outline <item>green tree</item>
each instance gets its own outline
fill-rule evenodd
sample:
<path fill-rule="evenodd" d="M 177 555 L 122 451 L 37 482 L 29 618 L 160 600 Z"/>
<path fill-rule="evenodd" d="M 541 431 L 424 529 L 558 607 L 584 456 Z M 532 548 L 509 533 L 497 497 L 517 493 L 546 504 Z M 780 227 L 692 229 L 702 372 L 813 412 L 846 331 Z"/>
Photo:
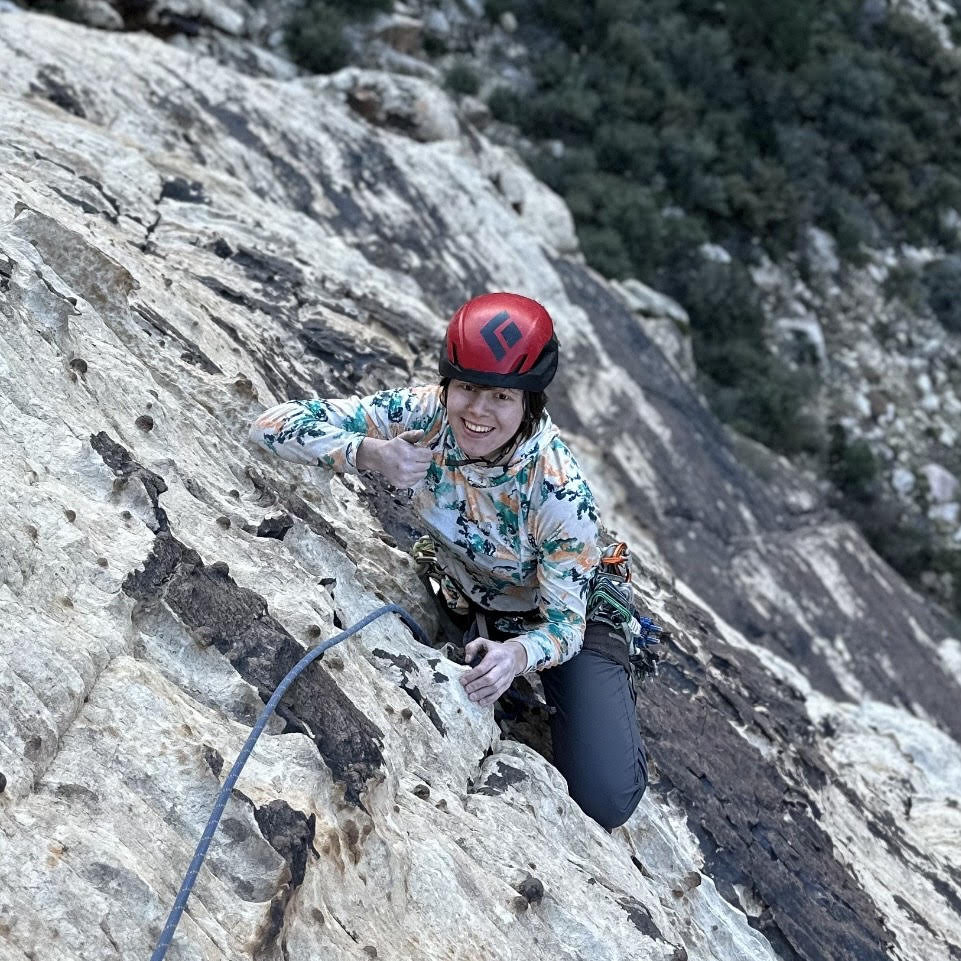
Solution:
<path fill-rule="evenodd" d="M 953 255 L 927 263 L 923 273 L 923 281 L 926 291 L 928 304 L 946 330 L 961 334 L 961 257 Z"/>

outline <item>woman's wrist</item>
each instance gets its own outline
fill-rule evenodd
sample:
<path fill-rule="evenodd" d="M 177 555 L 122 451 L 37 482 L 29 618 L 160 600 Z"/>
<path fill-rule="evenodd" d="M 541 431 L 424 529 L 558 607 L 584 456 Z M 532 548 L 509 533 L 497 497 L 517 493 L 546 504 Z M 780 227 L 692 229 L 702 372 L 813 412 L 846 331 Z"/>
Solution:
<path fill-rule="evenodd" d="M 385 442 L 377 438 L 369 437 L 364 437 L 357 449 L 356 458 L 356 465 L 359 470 L 380 472 L 379 451 L 379 447 Z"/>
<path fill-rule="evenodd" d="M 515 669 L 515 674 L 524 674 L 527 668 L 528 658 L 526 647 L 520 641 L 514 640 L 506 642 L 510 648 L 514 659 Z"/>

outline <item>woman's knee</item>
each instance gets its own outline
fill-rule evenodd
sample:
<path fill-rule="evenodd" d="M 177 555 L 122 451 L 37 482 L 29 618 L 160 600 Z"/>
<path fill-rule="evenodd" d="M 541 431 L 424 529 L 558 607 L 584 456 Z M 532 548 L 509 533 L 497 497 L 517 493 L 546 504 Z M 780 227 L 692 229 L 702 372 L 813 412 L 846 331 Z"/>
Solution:
<path fill-rule="evenodd" d="M 571 795 L 582 811 L 603 827 L 610 830 L 620 826 L 628 820 L 638 805 L 647 787 L 647 775 L 646 764 L 642 759 L 633 782 L 626 784 L 614 784 L 595 781 L 589 785 L 581 786 L 568 784 Z"/>

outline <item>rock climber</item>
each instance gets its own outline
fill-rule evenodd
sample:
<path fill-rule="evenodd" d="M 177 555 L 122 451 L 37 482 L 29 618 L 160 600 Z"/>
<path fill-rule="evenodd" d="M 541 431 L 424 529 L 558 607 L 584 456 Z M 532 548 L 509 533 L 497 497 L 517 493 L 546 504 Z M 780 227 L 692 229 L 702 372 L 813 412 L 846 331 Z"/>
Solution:
<path fill-rule="evenodd" d="M 481 707 L 494 703 L 520 674 L 538 671 L 549 708 L 554 763 L 567 781 L 569 793 L 582 810 L 608 830 L 624 823 L 638 805 L 647 783 L 647 763 L 636 717 L 634 687 L 624 637 L 607 624 L 586 619 L 587 594 L 601 554 L 597 509 L 588 484 L 545 409 L 546 393 L 558 365 L 559 347 L 550 313 L 538 302 L 514 293 L 487 293 L 471 299 L 453 314 L 440 352 L 438 384 L 381 391 L 365 398 L 289 401 L 264 412 L 251 427 L 250 440 L 281 458 L 346 473 L 371 472 L 395 488 L 410 489 L 412 508 L 433 543 L 440 599 L 447 616 L 465 632 L 465 658 L 475 665 L 459 678 L 469 699 Z"/>

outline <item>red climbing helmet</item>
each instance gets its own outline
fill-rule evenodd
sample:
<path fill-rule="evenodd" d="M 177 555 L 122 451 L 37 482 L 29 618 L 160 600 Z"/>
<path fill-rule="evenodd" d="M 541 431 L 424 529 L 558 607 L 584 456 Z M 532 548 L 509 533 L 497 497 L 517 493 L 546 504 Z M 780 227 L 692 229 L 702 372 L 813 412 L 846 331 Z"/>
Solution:
<path fill-rule="evenodd" d="M 531 299 L 517 294 L 498 292 L 477 296 L 459 308 L 450 320 L 439 362 L 439 371 L 442 376 L 486 386 L 503 386 L 537 392 L 545 390 L 555 374 L 558 361 L 558 346 L 551 317 L 543 306 Z"/>

